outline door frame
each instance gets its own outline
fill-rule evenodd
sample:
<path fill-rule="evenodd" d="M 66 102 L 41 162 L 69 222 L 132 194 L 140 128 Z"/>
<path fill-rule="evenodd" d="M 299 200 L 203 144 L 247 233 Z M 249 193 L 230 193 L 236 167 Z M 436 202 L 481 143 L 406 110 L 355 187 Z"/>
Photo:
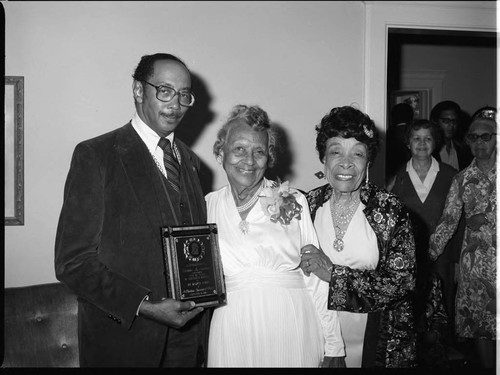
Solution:
<path fill-rule="evenodd" d="M 364 47 L 365 55 L 365 79 L 364 96 L 365 110 L 374 121 L 382 135 L 384 141 L 387 121 L 387 68 L 388 34 L 390 28 L 424 29 L 433 30 L 452 30 L 476 32 L 497 32 L 496 22 L 497 10 L 496 1 L 364 1 L 366 22 Z M 372 181 L 380 186 L 384 186 L 385 166 L 385 143 L 383 141 L 371 174 Z"/>

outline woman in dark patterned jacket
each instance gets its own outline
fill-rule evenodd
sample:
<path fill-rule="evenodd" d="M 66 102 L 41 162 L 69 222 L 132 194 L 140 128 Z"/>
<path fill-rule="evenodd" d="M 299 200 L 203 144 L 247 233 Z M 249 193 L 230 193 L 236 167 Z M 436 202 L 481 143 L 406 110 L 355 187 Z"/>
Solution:
<path fill-rule="evenodd" d="M 317 132 L 316 146 L 320 160 L 325 166 L 325 175 L 329 183 L 307 192 L 308 203 L 319 239 L 321 250 L 309 244 L 303 248 L 301 267 L 306 274 L 312 273 L 328 283 L 328 309 L 339 317 L 346 354 L 345 360 L 347 367 L 383 367 L 388 368 L 416 366 L 416 339 L 412 306 L 412 296 L 415 286 L 415 244 L 408 211 L 397 196 L 368 182 L 368 168 L 376 156 L 379 144 L 379 136 L 373 121 L 365 114 L 350 106 L 332 108 L 316 128 Z"/>

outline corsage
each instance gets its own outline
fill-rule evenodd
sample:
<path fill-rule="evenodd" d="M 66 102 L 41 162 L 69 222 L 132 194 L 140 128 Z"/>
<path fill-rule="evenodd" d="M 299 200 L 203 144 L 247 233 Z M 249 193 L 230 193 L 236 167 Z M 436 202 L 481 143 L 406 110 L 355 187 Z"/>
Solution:
<path fill-rule="evenodd" d="M 301 219 L 302 207 L 297 201 L 295 196 L 296 192 L 290 192 L 289 187 L 289 182 L 287 181 L 282 183 L 279 179 L 273 183 L 272 186 L 263 188 L 259 196 L 262 207 L 264 211 L 270 218 L 271 222 L 275 223 L 278 222 L 284 225 L 289 225 L 291 221 L 295 218 L 299 221 Z"/>

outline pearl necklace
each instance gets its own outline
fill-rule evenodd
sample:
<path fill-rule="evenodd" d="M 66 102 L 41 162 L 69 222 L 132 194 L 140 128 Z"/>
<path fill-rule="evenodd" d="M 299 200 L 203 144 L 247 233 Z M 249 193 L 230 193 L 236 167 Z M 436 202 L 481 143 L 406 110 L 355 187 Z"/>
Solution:
<path fill-rule="evenodd" d="M 238 212 L 240 213 L 245 211 L 248 209 L 258 200 L 260 192 L 262 191 L 263 187 L 261 186 L 247 203 L 241 206 L 236 206 Z"/>
<path fill-rule="evenodd" d="M 263 184 L 261 184 L 261 185 L 254 194 L 248 202 L 241 206 L 236 206 L 238 213 L 244 212 L 253 206 L 259 198 L 259 195 L 263 188 Z M 244 219 L 242 219 L 239 224 L 239 228 L 240 230 L 243 234 L 247 234 L 249 231 L 249 223 Z"/>
<path fill-rule="evenodd" d="M 343 251 L 344 247 L 343 237 L 345 235 L 350 222 L 356 210 L 359 203 L 359 199 L 355 198 L 346 208 L 337 203 L 335 205 L 333 201 L 333 195 L 330 201 L 330 206 L 332 218 L 335 230 L 335 235 L 336 237 L 333 243 L 333 248 L 338 252 Z M 341 230 L 341 226 L 345 226 L 347 228 L 345 230 Z M 344 212 L 340 213 L 342 207 Z"/>

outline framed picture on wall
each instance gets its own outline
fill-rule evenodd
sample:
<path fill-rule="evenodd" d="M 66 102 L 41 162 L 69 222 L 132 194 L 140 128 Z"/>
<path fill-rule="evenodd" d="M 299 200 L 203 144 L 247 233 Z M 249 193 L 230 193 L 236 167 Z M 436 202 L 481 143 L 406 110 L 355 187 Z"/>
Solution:
<path fill-rule="evenodd" d="M 395 105 L 401 103 L 406 103 L 412 106 L 414 113 L 414 119 L 428 119 L 430 114 L 431 89 L 416 89 L 414 90 L 402 90 L 394 91 L 391 95 L 390 102 L 391 108 Z"/>
<path fill-rule="evenodd" d="M 5 213 L 5 225 L 24 225 L 24 77 L 14 76 L 5 76 L 4 118 L 5 138 Z"/>

